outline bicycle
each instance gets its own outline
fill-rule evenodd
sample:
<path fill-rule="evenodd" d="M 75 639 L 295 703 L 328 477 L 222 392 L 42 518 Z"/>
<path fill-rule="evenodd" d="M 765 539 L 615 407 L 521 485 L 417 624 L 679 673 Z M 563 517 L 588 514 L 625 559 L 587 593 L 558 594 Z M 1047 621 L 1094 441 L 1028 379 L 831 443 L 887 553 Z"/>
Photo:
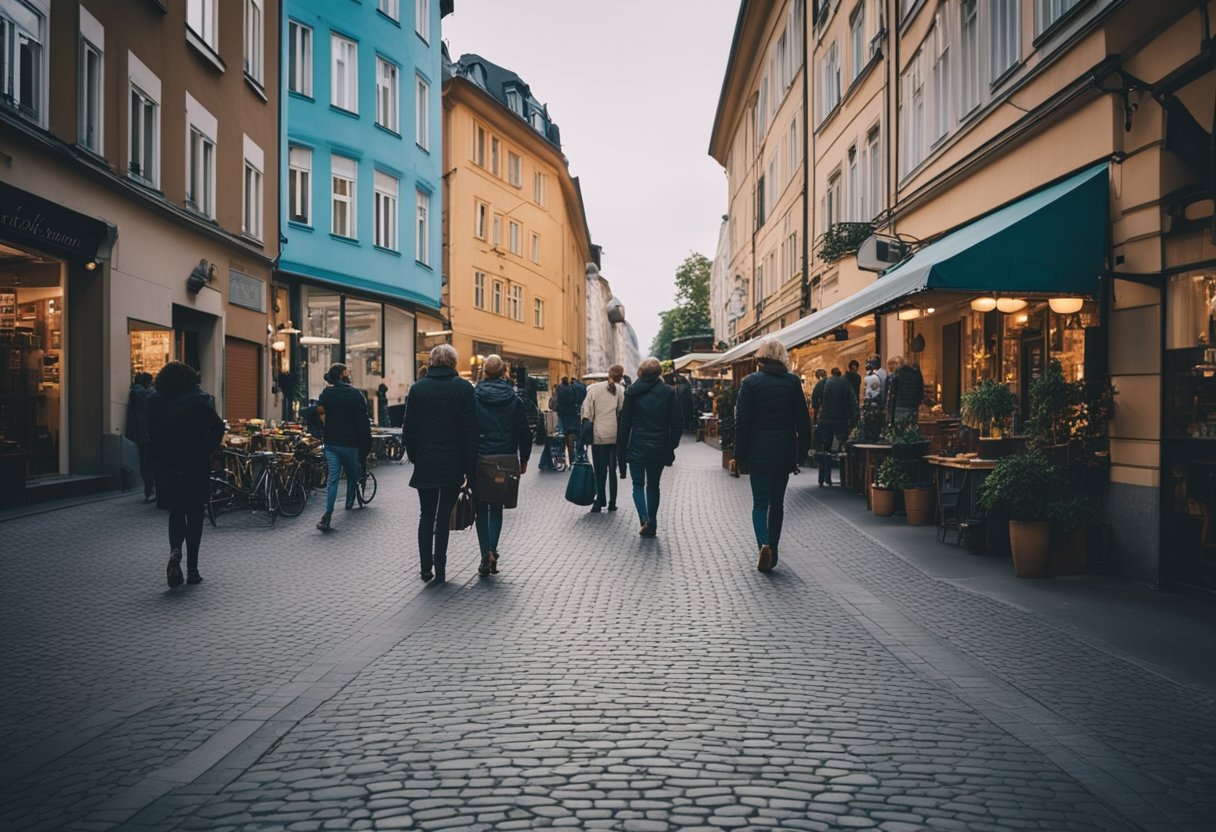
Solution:
<path fill-rule="evenodd" d="M 377 482 L 376 478 L 367 465 L 365 465 L 360 476 L 357 486 L 356 493 L 356 497 L 360 506 L 368 505 L 374 498 L 377 491 Z"/>
<path fill-rule="evenodd" d="M 219 452 L 219 473 L 213 472 L 210 478 L 210 488 L 206 515 L 214 528 L 219 514 L 227 510 L 247 507 L 253 512 L 265 510 L 272 525 L 281 509 L 279 500 L 281 484 L 277 455 L 270 451 L 260 451 L 247 454 L 225 448 Z"/>

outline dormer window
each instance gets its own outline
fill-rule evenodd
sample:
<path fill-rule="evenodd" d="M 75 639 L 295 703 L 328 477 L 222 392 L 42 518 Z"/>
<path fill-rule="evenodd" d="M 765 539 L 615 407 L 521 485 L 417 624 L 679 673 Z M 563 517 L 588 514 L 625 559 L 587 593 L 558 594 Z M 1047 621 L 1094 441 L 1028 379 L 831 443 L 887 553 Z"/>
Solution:
<path fill-rule="evenodd" d="M 507 106 L 513 111 L 521 115 L 523 114 L 522 105 L 522 97 L 517 89 L 511 88 L 506 91 L 506 98 Z"/>
<path fill-rule="evenodd" d="M 532 113 L 530 121 L 534 130 L 544 135 L 546 131 L 545 117 L 542 112 L 536 111 Z"/>

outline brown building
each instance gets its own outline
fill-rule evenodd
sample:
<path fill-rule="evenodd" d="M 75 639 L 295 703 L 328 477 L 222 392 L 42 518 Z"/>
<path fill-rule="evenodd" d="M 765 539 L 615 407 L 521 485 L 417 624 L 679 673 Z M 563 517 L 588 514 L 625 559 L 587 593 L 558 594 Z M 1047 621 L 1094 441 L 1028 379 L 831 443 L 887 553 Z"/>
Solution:
<path fill-rule="evenodd" d="M 3 172 L 0 227 L 0 346 L 8 372 L 0 389 L 0 432 L 11 450 L 21 451 L 30 483 L 113 482 L 120 470 L 128 388 L 136 371 L 154 372 L 169 359 L 181 359 L 200 369 L 203 388 L 215 396 L 218 411 L 229 419 L 267 415 L 271 392 L 267 357 L 270 271 L 277 251 L 279 0 L 185 0 L 169 3 L 140 0 L 3 0 L 0 4 L 0 36 L 5 40 L 0 95 L 0 162 Z M 8 466 L 7 481 L 18 477 L 16 466 Z"/>

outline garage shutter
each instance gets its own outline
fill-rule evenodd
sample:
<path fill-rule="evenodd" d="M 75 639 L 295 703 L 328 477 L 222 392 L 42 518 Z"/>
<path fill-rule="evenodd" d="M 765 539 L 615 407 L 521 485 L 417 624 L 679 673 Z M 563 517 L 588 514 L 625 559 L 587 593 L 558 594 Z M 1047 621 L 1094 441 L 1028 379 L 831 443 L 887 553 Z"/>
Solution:
<path fill-rule="evenodd" d="M 259 417 L 260 359 L 260 348 L 258 344 L 227 337 L 225 345 L 225 417 L 229 421 Z"/>

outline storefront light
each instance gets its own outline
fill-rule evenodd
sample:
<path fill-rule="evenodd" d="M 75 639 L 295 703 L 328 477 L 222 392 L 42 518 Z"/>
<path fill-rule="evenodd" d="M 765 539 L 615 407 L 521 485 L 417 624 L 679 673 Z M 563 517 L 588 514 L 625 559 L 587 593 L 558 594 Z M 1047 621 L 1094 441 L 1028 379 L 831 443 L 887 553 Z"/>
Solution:
<path fill-rule="evenodd" d="M 275 340 L 271 345 L 272 349 L 277 352 L 283 352 L 286 348 L 286 342 L 282 340 Z"/>
<path fill-rule="evenodd" d="M 990 312 L 996 308 L 998 302 L 996 298 L 992 297 L 979 297 L 971 301 L 971 310 L 979 312 Z"/>
<path fill-rule="evenodd" d="M 1010 314 L 1018 312 L 1027 307 L 1027 301 L 1022 299 L 1014 298 L 999 298 L 996 302 L 996 307 L 1001 313 Z"/>
<path fill-rule="evenodd" d="M 897 319 L 901 321 L 908 321 L 915 320 L 921 316 L 920 310 L 916 308 L 908 308 L 897 311 Z"/>
<path fill-rule="evenodd" d="M 1052 311 L 1058 314 L 1065 315 L 1075 314 L 1081 310 L 1084 304 L 1084 299 L 1077 297 L 1060 297 L 1049 299 L 1048 303 Z"/>

